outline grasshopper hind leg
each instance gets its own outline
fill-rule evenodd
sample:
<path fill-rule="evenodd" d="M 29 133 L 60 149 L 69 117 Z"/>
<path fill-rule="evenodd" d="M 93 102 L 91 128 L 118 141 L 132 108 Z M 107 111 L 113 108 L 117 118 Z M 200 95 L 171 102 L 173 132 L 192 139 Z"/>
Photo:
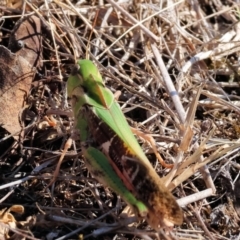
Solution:
<path fill-rule="evenodd" d="M 114 170 L 109 162 L 109 161 L 103 153 L 97 149 L 91 146 L 87 148 L 85 144 L 84 143 L 85 146 L 82 145 L 82 149 L 85 160 L 87 167 L 97 180 L 102 183 L 105 187 L 109 187 L 110 188 L 116 193 L 121 196 L 124 200 L 134 208 L 141 217 L 146 217 L 148 213 L 148 209 L 145 204 L 136 198 L 133 193 L 130 192 L 126 187 L 123 182 L 118 176 Z"/>

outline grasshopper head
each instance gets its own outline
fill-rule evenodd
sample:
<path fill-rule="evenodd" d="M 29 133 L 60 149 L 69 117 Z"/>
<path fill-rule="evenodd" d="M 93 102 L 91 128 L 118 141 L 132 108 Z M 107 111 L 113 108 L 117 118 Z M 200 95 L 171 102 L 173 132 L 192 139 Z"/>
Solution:
<path fill-rule="evenodd" d="M 82 60 L 78 60 L 77 62 L 78 68 L 76 73 L 76 69 L 74 74 L 71 75 L 76 76 L 77 76 L 78 82 L 73 81 L 72 86 L 77 87 L 82 87 L 82 88 L 85 92 L 91 101 L 92 100 L 104 107 L 111 105 L 114 99 L 112 93 L 107 89 L 106 89 L 101 75 L 97 68 L 93 63 L 93 62 L 89 60 L 84 59 Z M 90 101 L 88 103 L 91 105 Z M 71 91 L 70 87 L 69 90 Z"/>
<path fill-rule="evenodd" d="M 102 77 L 96 66 L 94 65 L 92 61 L 84 59 L 85 60 L 79 60 L 77 63 L 79 67 L 79 73 L 82 78 L 82 80 L 81 85 L 90 91 L 95 91 L 95 88 L 96 86 L 105 87 L 103 82 Z"/>
<path fill-rule="evenodd" d="M 101 87 L 105 87 L 101 76 L 97 68 L 93 63 L 93 62 L 89 60 L 83 59 L 84 60 L 79 60 L 78 59 L 77 64 L 72 70 L 72 72 L 68 80 L 68 87 L 67 85 L 68 91 L 68 96 L 72 97 L 73 90 L 80 87 L 84 89 L 89 95 L 94 94 L 95 94 L 96 90 L 96 88 Z"/>

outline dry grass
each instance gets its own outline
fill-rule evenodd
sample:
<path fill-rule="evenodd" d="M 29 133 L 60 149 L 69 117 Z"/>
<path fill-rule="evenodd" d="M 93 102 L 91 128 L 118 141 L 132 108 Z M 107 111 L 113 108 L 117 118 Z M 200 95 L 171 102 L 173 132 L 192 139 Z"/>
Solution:
<path fill-rule="evenodd" d="M 20 235 L 30 239 L 207 239 L 238 239 L 240 234 L 239 229 L 240 197 L 238 191 L 240 162 L 239 157 L 240 113 L 239 102 L 240 84 L 238 70 L 240 40 L 239 6 L 231 1 L 129 1 L 116 5 L 113 0 L 103 1 L 91 1 L 91 5 L 86 1 L 44 1 L 24 1 L 23 7 L 18 1 L 4 1 L 0 8 L 2 15 L 1 22 L 2 45 L 8 46 L 9 33 L 21 15 L 35 14 L 42 19 L 43 51 L 42 65 L 36 75 L 26 105 L 27 113 L 24 120 L 25 129 L 18 138 L 6 138 L 2 132 L 0 169 L 1 173 L 0 200 L 2 208 L 21 205 L 26 209 L 23 215 L 18 211 L 9 217 L 9 221 L 1 220 L 5 225 L 0 228 L 0 233 L 7 233 L 6 224 L 17 222 L 12 228 L 12 239 L 20 239 Z M 126 205 L 121 198 L 94 180 L 85 167 L 78 141 L 66 155 L 56 182 L 52 187 L 47 187 L 51 178 L 64 145 L 71 132 L 72 118 L 65 113 L 70 112 L 65 93 L 65 83 L 76 58 L 89 58 L 95 62 L 104 78 L 107 86 L 114 92 L 118 90 L 122 92 L 119 101 L 131 125 L 153 136 L 163 159 L 168 163 L 175 163 L 171 171 L 161 166 L 147 143 L 141 142 L 143 148 L 150 160 L 165 183 L 177 198 L 184 211 L 184 223 L 169 233 L 163 231 L 156 233 L 142 220 L 138 220 L 126 211 L 122 212 Z M 57 124 L 53 127 L 47 123 L 46 116 L 55 118 Z"/>

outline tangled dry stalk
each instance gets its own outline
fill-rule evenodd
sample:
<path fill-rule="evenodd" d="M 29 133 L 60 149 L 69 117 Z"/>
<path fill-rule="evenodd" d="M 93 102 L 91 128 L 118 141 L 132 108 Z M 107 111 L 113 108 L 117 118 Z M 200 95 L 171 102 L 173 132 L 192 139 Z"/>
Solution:
<path fill-rule="evenodd" d="M 0 168 L 1 173 L 0 200 L 2 208 L 11 207 L 8 211 L 2 212 L 0 232 L 2 239 L 25 239 L 84 239 L 236 239 L 240 236 L 239 225 L 240 203 L 239 189 L 239 163 L 240 107 L 239 95 L 240 91 L 238 67 L 240 40 L 239 5 L 231 1 L 117 1 L 112 0 L 100 1 L 52 1 L 0 1 L 1 43 L 6 49 L 9 44 L 9 36 L 16 23 L 32 15 L 41 19 L 42 48 L 39 56 L 41 63 L 31 65 L 37 67 L 35 78 L 25 104 L 21 111 L 21 134 L 1 129 L 1 148 Z M 106 85 L 115 93 L 118 89 L 122 92 L 119 102 L 131 125 L 153 136 L 163 159 L 168 163 L 173 163 L 174 167 L 170 170 L 161 166 L 153 153 L 151 146 L 139 139 L 145 152 L 164 182 L 174 194 L 184 211 L 184 224 L 170 233 L 163 232 L 157 233 L 150 229 L 146 222 L 138 220 L 125 208 L 126 204 L 110 190 L 104 188 L 92 178 L 85 167 L 78 141 L 67 154 L 61 167 L 58 179 L 52 187 L 47 187 L 66 140 L 70 135 L 72 127 L 71 107 L 68 103 L 65 88 L 65 83 L 73 65 L 78 58 L 89 58 L 95 62 L 104 77 Z M 20 209 L 16 205 L 24 206 L 25 212 L 9 213 L 14 209 Z M 5 107 L 5 98 L 0 107 L 1 113 Z M 24 42 L 23 49 L 30 49 Z M 2 123 L 12 121 L 3 118 Z M 1 86 L 5 80 L 1 75 Z M 6 216 L 11 216 L 10 220 L 6 221 Z M 13 98 L 10 106 L 15 104 Z"/>

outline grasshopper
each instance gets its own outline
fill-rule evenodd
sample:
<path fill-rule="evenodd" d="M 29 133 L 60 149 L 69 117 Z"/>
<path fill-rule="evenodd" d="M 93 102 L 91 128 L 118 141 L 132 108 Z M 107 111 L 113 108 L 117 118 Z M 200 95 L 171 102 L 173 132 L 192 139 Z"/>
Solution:
<path fill-rule="evenodd" d="M 173 196 L 165 186 L 147 158 L 132 132 L 122 111 L 113 94 L 109 89 L 105 87 L 103 80 L 96 66 L 89 60 L 79 60 L 68 80 L 67 85 L 68 96 L 72 99 L 72 106 L 76 130 L 79 131 L 82 151 L 87 167 L 99 182 L 108 187 L 121 196 L 125 202 L 132 206 L 139 216 L 146 219 L 151 227 L 155 229 L 162 227 L 172 227 L 174 224 L 181 225 L 183 220 L 183 215 L 181 210 Z"/>

